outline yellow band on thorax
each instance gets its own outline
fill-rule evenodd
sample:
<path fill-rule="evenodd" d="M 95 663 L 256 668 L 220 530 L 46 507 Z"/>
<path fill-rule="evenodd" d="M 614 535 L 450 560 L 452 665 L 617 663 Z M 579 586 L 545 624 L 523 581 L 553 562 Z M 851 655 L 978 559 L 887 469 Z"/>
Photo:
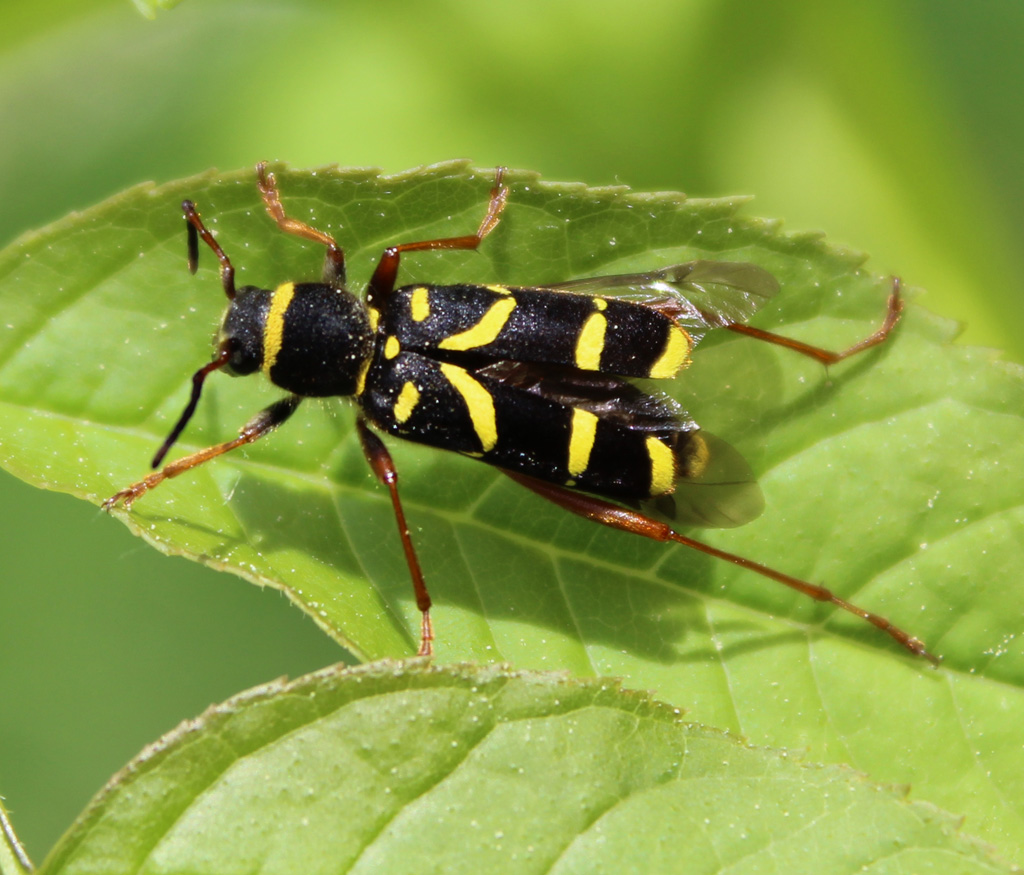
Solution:
<path fill-rule="evenodd" d="M 278 286 L 271 294 L 271 300 L 263 332 L 263 360 L 262 369 L 269 376 L 271 370 L 275 364 L 282 346 L 286 314 L 294 296 L 295 288 L 291 281 Z"/>

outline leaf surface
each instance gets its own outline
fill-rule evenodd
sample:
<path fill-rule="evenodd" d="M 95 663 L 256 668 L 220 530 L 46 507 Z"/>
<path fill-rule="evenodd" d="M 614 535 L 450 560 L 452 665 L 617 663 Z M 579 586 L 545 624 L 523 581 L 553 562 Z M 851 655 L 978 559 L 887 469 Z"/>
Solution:
<path fill-rule="evenodd" d="M 778 752 L 750 748 L 725 734 L 685 724 L 674 709 L 604 681 L 573 681 L 551 674 L 514 673 L 498 668 L 442 668 L 378 663 L 352 670 L 327 669 L 291 683 L 277 682 L 242 694 L 183 725 L 147 750 L 113 780 L 48 859 L 43 872 L 221 872 L 386 873 L 434 871 L 527 873 L 816 871 L 830 873 L 932 871 L 975 873 L 1010 871 L 959 834 L 951 816 L 881 788 L 843 767 L 808 767 Z"/>
<path fill-rule="evenodd" d="M 847 763 L 883 782 L 912 784 L 914 796 L 967 816 L 967 829 L 1021 859 L 1024 807 L 1019 593 L 1024 392 L 1020 369 L 982 351 L 952 346 L 953 327 L 912 305 L 889 345 L 830 369 L 748 338 L 711 336 L 701 344 L 692 367 L 668 388 L 702 425 L 740 449 L 759 475 L 769 506 L 762 518 L 738 530 L 695 533 L 720 547 L 828 586 L 914 633 L 946 659 L 939 671 L 904 655 L 875 629 L 751 574 L 700 555 L 608 531 L 547 506 L 483 464 L 391 441 L 410 524 L 434 598 L 438 660 L 509 660 L 521 667 L 619 675 L 686 709 L 694 720 L 739 732 L 755 743 L 802 749 L 813 760 Z M 239 285 L 317 278 L 323 249 L 279 232 L 262 211 L 251 170 L 140 188 L 27 237 L 0 253 L 0 459 L 26 480 L 100 501 L 139 476 L 187 401 L 188 376 L 210 358 L 209 340 L 225 302 L 207 249 L 195 279 L 185 271 L 180 200 L 192 198 L 236 265 Z M 413 651 L 419 622 L 387 497 L 365 468 L 346 402 L 306 404 L 285 428 L 260 444 L 167 483 L 120 517 L 159 549 L 187 555 L 286 591 L 333 636 L 367 659 Z M 754 262 L 775 273 L 783 289 L 754 323 L 826 347 L 841 348 L 870 333 L 882 317 L 890 282 L 861 270 L 862 257 L 736 212 L 743 199 L 709 201 L 544 183 L 527 173 L 512 173 L 512 198 L 501 225 L 477 253 L 427 253 L 403 257 L 402 280 L 533 283 L 642 270 L 701 257 Z M 455 162 L 391 178 L 369 171 L 278 172 L 289 214 L 332 232 L 346 248 L 353 289 L 365 282 L 385 245 L 473 231 L 481 219 L 492 174 Z M 178 450 L 183 452 L 224 439 L 280 393 L 261 383 L 215 375 Z"/>

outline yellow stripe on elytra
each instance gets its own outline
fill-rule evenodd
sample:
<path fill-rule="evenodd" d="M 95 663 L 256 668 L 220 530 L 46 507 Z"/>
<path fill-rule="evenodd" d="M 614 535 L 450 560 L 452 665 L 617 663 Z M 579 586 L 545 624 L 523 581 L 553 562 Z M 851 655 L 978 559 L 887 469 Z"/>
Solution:
<path fill-rule="evenodd" d="M 517 302 L 511 297 L 504 297 L 492 305 L 475 325 L 464 331 L 447 337 L 440 341 L 438 345 L 441 349 L 457 351 L 464 351 L 484 346 L 494 341 L 506 323 Z"/>
<path fill-rule="evenodd" d="M 425 287 L 420 286 L 412 290 L 410 302 L 410 314 L 413 321 L 418 322 L 424 321 L 429 317 L 430 313 L 429 290 Z"/>
<path fill-rule="evenodd" d="M 361 365 L 357 376 L 356 395 L 361 395 L 364 391 L 368 372 L 373 360 L 372 356 L 366 358 Z"/>
<path fill-rule="evenodd" d="M 507 295 L 511 295 L 511 290 L 509 287 L 502 285 L 493 284 L 484 286 L 487 289 L 498 294 Z"/>
<path fill-rule="evenodd" d="M 651 483 L 650 492 L 652 496 L 668 494 L 674 491 L 676 479 L 676 460 L 672 449 L 656 437 L 650 436 L 646 439 L 646 446 L 651 465 Z"/>
<path fill-rule="evenodd" d="M 575 363 L 578 368 L 585 370 L 599 370 L 602 352 L 604 347 L 604 340 L 607 323 L 606 317 L 601 312 L 595 312 L 590 315 L 584 324 L 577 341 L 575 353 Z"/>
<path fill-rule="evenodd" d="M 443 363 L 439 366 L 443 375 L 465 401 L 474 430 L 480 441 L 484 453 L 490 451 L 497 443 L 497 431 L 494 402 L 493 398 L 489 392 L 463 369 L 454 365 Z"/>
<path fill-rule="evenodd" d="M 568 472 L 573 478 L 578 477 L 586 471 L 595 440 L 598 417 L 591 412 L 577 408 L 573 410 L 569 448 Z"/>
<path fill-rule="evenodd" d="M 376 332 L 379 323 L 380 315 L 380 311 L 372 307 L 368 307 L 368 312 L 370 328 L 371 332 Z"/>
<path fill-rule="evenodd" d="M 657 379 L 666 379 L 675 376 L 682 367 L 688 364 L 688 359 L 692 346 L 692 339 L 689 333 L 673 322 L 669 327 L 669 331 L 662 353 L 650 368 L 649 377 Z"/>
<path fill-rule="evenodd" d="M 394 406 L 394 415 L 395 419 L 398 424 L 404 424 L 411 416 L 420 398 L 420 393 L 417 387 L 411 382 L 406 382 L 402 387 Z"/>
<path fill-rule="evenodd" d="M 294 283 L 288 282 L 277 287 L 272 293 L 263 333 L 263 371 L 269 375 L 271 369 L 275 364 L 282 345 L 286 312 L 294 296 Z"/>

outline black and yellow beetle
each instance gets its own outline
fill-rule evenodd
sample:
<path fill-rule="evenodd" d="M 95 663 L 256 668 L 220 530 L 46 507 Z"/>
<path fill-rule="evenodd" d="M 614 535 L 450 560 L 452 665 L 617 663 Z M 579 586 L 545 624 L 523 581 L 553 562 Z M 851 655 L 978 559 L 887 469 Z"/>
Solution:
<path fill-rule="evenodd" d="M 499 168 L 484 219 L 473 235 L 406 243 L 385 249 L 361 301 L 347 290 L 344 253 L 331 236 L 285 214 L 273 176 L 262 163 L 257 167 L 258 187 L 268 212 L 282 230 L 326 246 L 324 274 L 319 282 L 287 282 L 272 290 L 246 286 L 236 290 L 232 263 L 202 221 L 192 201 L 184 201 L 190 271 L 197 270 L 199 237 L 216 253 L 229 305 L 216 341 L 214 359 L 194 373 L 190 402 L 151 463 L 156 470 L 193 415 L 206 377 L 217 369 L 239 377 L 261 371 L 288 395 L 260 412 L 244 426 L 237 438 L 185 456 L 112 496 L 103 507 L 130 504 L 162 481 L 263 436 L 287 420 L 305 397 L 352 396 L 358 406 L 357 429 L 370 469 L 388 489 L 422 618 L 420 654 L 432 653 L 431 601 L 404 515 L 391 456 L 374 430 L 474 457 L 495 466 L 521 485 L 576 515 L 654 540 L 677 542 L 751 570 L 866 619 L 914 653 L 936 661 L 921 642 L 877 614 L 855 607 L 824 588 L 678 534 L 672 524 L 727 526 L 745 523 L 761 512 L 760 493 L 737 452 L 699 429 L 674 402 L 642 391 L 631 378 L 669 379 L 687 365 L 694 345 L 709 329 L 727 328 L 831 364 L 886 340 L 903 308 L 896 279 L 883 324 L 876 332 L 843 352 L 832 353 L 743 324 L 779 288 L 772 274 L 752 264 L 697 261 L 639 274 L 598 277 L 539 287 L 418 284 L 394 288 L 402 252 L 475 249 L 498 223 L 509 194 Z"/>

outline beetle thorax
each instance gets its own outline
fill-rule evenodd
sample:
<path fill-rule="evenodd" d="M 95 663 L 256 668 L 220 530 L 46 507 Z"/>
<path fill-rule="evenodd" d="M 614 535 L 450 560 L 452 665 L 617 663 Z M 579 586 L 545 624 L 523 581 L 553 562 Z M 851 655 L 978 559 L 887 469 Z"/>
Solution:
<path fill-rule="evenodd" d="M 231 350 L 228 372 L 240 376 L 263 370 L 274 384 L 287 391 L 304 396 L 350 395 L 355 393 L 360 368 L 372 353 L 372 334 L 366 309 L 362 302 L 343 289 L 323 283 L 285 283 L 272 291 L 251 287 L 240 288 L 226 313 L 217 343 L 228 343 Z"/>

